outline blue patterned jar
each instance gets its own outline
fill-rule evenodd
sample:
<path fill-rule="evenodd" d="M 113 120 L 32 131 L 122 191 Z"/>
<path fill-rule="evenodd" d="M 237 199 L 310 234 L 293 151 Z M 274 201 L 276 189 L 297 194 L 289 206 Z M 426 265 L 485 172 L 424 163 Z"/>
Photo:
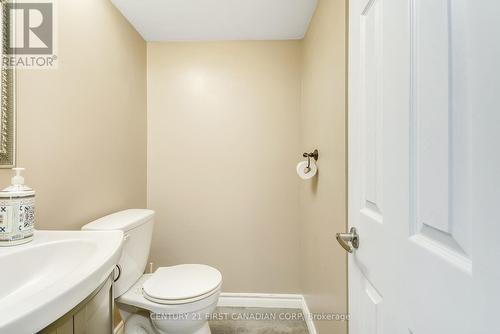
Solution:
<path fill-rule="evenodd" d="M 13 168 L 15 174 L 12 178 L 12 185 L 0 191 L 0 246 L 12 246 L 28 242 L 33 239 L 35 220 L 35 191 L 24 184 L 24 178 L 20 175 L 24 168 Z"/>

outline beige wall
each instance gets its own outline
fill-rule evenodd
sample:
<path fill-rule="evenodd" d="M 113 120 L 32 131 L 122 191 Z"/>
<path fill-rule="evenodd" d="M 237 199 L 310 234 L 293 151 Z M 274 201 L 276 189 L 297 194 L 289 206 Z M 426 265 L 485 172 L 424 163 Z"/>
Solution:
<path fill-rule="evenodd" d="M 94 0 L 58 1 L 59 38 L 58 43 L 59 68 L 54 70 L 20 70 L 18 76 L 18 165 L 26 168 L 26 182 L 36 190 L 37 221 L 36 227 L 40 229 L 76 229 L 93 219 L 111 212 L 130 207 L 144 207 L 146 203 L 146 44 L 112 5 L 110 1 Z M 0 179 L 2 187 L 10 183 L 10 170 L 0 170 Z"/>
<path fill-rule="evenodd" d="M 210 264 L 223 270 L 225 291 L 304 293 L 312 312 L 346 312 L 346 253 L 336 244 L 334 233 L 345 229 L 346 184 L 345 151 L 345 0 L 320 0 L 319 6 L 304 41 L 264 42 L 152 43 L 148 45 L 148 206 L 158 212 L 151 258 L 158 265 L 193 262 Z M 146 44 L 107 0 L 59 1 L 59 66 L 58 70 L 24 71 L 18 75 L 18 165 L 27 168 L 26 179 L 37 191 L 37 228 L 75 229 L 92 219 L 120 209 L 146 206 Z M 315 148 L 320 150 L 319 177 L 311 182 L 300 182 L 293 171 L 300 153 Z M 319 333 L 345 333 L 345 323 L 317 322 Z M 7 186 L 11 172 L 0 170 L 0 181 Z"/>
<path fill-rule="evenodd" d="M 151 256 L 157 266 L 185 263 L 203 263 L 215 266 L 223 272 L 225 292 L 299 292 L 299 243 L 298 180 L 293 170 L 299 156 L 300 60 L 300 42 L 295 41 L 279 42 L 242 42 L 148 43 L 148 206 L 158 212 Z"/>
<path fill-rule="evenodd" d="M 301 148 L 307 151 L 317 147 L 320 153 L 318 178 L 309 183 L 305 182 L 301 183 L 300 193 L 302 253 L 301 269 L 302 289 L 311 312 L 346 312 L 347 288 L 346 271 L 346 253 L 336 242 L 334 233 L 346 230 L 346 98 L 346 0 L 320 0 L 318 7 L 302 45 L 302 69 Z M 316 324 L 319 334 L 346 333 L 346 323 L 319 320 Z"/>
<path fill-rule="evenodd" d="M 346 312 L 346 256 L 334 239 L 335 232 L 346 230 L 346 55 L 346 5 L 344 0 L 322 0 L 319 5 L 305 40 L 297 42 L 243 42 L 149 43 L 148 49 L 148 206 L 158 212 L 151 257 L 157 266 L 188 262 L 199 262 L 213 265 L 223 270 L 225 291 L 250 292 L 303 292 L 313 312 Z M 311 182 L 299 182 L 293 169 L 302 151 L 320 149 L 320 174 Z M 346 324 L 338 322 L 317 322 L 319 333 L 346 332 Z"/>

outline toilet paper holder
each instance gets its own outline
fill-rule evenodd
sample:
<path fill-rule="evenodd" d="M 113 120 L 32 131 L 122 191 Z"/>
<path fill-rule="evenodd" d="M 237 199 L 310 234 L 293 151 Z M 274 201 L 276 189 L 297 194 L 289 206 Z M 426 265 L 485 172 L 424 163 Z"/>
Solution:
<path fill-rule="evenodd" d="M 313 152 L 309 153 L 305 152 L 304 154 L 303 152 L 303 157 L 306 158 L 308 158 L 310 161 L 310 158 L 314 158 L 315 161 L 317 161 L 319 157 L 319 153 L 317 149 L 316 148 Z"/>
<path fill-rule="evenodd" d="M 316 148 L 313 152 L 307 153 L 308 152 L 303 153 L 303 157 L 308 159 L 308 163 L 306 169 L 305 167 L 306 172 L 305 170 L 306 175 L 310 170 L 311 172 L 311 158 L 314 158 L 315 161 L 317 161 L 319 157 L 319 153 L 317 149 Z"/>

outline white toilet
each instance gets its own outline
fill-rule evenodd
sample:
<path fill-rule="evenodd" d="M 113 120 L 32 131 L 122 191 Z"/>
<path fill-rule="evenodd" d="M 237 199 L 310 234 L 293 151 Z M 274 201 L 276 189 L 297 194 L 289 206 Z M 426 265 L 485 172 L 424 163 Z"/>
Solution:
<path fill-rule="evenodd" d="M 106 216 L 84 226 L 82 230 L 122 230 L 124 234 L 124 241 L 122 255 L 119 261 L 114 291 L 119 310 L 125 325 L 125 334 L 133 334 L 137 333 L 146 334 L 160 333 L 165 334 L 210 334 L 207 318 L 215 309 L 221 289 L 222 279 L 221 273 L 216 269 L 206 265 L 194 264 L 184 264 L 175 266 L 158 268 L 153 274 L 144 274 L 149 253 L 153 229 L 154 210 L 132 209 L 119 212 Z"/>

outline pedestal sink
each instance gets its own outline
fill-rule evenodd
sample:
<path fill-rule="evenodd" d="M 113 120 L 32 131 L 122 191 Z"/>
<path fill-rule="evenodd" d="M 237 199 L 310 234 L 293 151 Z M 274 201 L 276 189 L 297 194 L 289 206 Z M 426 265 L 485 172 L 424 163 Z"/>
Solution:
<path fill-rule="evenodd" d="M 36 231 L 34 239 L 31 243 L 4 248 L 0 247 L 0 333 L 35 333 L 53 322 L 77 305 L 96 289 L 112 272 L 120 257 L 123 235 L 122 231 Z"/>

